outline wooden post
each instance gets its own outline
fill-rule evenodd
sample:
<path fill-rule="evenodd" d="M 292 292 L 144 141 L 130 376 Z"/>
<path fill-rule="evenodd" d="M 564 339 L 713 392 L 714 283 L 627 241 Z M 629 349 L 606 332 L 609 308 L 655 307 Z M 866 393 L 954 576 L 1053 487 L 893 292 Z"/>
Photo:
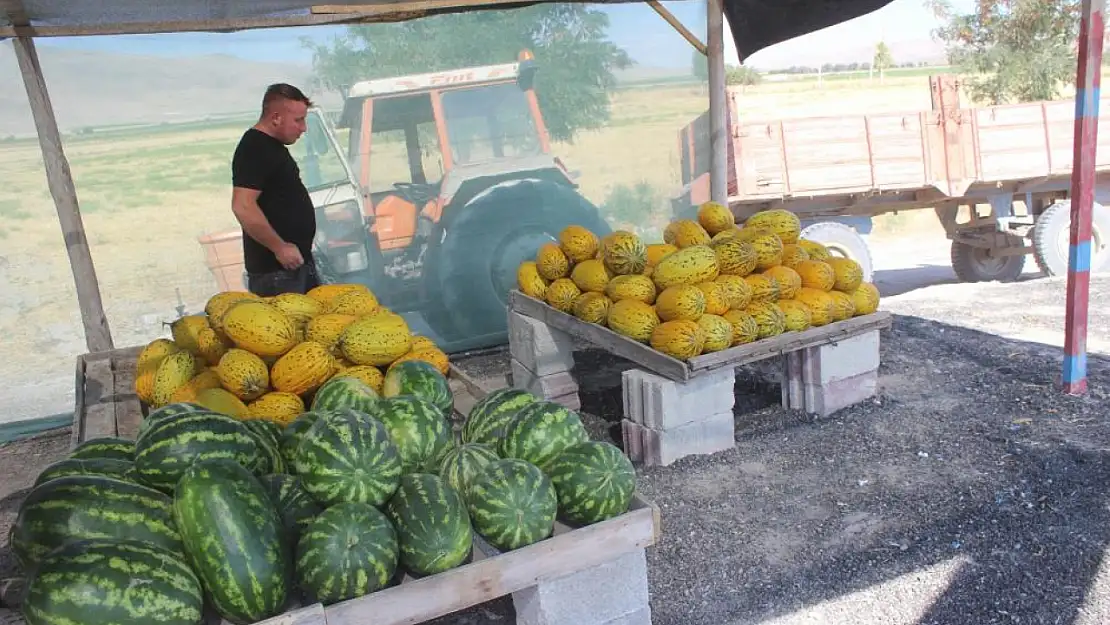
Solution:
<path fill-rule="evenodd" d="M 728 165 L 727 142 L 731 140 L 728 130 L 728 112 L 725 76 L 724 49 L 724 20 L 720 0 L 707 0 L 707 41 L 710 127 L 710 199 L 728 207 L 727 173 Z"/>
<path fill-rule="evenodd" d="M 1084 394 L 1087 389 L 1087 354 L 1086 345 L 1089 299 L 1092 217 L 1095 188 L 1097 137 L 1099 115 L 1100 77 L 1105 22 L 1104 15 L 1106 0 L 1083 0 L 1081 22 L 1079 31 L 1073 154 L 1069 264 L 1066 295 L 1065 350 L 1062 377 L 1064 391 L 1069 394 Z"/>
<path fill-rule="evenodd" d="M 29 37 L 19 36 L 14 39 L 14 50 L 23 79 L 34 119 L 42 153 L 49 187 L 61 225 L 75 283 L 87 346 L 90 352 L 108 351 L 114 348 L 108 323 L 101 300 L 98 283 L 79 210 L 76 192 L 33 39 Z"/>

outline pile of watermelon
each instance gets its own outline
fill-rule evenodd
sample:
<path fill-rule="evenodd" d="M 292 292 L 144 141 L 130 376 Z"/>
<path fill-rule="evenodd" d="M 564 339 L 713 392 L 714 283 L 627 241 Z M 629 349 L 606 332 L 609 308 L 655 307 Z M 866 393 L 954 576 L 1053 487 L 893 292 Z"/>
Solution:
<path fill-rule="evenodd" d="M 461 424 L 452 423 L 452 393 L 445 377 L 432 365 L 414 360 L 391 367 L 381 394 L 354 377 L 335 376 L 317 390 L 307 410 L 283 428 L 267 420 L 243 420 L 190 403 L 171 403 L 148 414 L 135 441 L 105 437 L 85 442 L 68 457 L 46 468 L 24 501 L 10 535 L 11 546 L 28 579 L 22 606 L 29 625 L 92 622 L 125 624 L 198 625 L 207 610 L 233 623 L 251 623 L 281 614 L 295 602 L 337 603 L 396 585 L 404 578 L 433 575 L 470 562 L 476 536 L 504 552 L 550 538 L 557 519 L 576 527 L 619 516 L 628 509 L 635 487 L 634 467 L 615 445 L 590 440 L 577 412 L 517 389 L 500 389 L 478 402 Z"/>

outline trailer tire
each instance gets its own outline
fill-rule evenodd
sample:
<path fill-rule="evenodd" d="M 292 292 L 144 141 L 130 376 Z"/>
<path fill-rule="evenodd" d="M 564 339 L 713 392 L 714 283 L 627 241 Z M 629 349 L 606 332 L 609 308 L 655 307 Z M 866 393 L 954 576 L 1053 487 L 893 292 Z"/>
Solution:
<path fill-rule="evenodd" d="M 1013 282 L 1020 277 L 1024 269 L 1025 255 L 1021 254 L 993 258 L 988 255 L 989 251 L 985 248 L 976 247 L 954 240 L 951 245 L 951 263 L 954 271 L 961 282 L 969 283 L 998 281 L 999 282 Z"/>
<path fill-rule="evenodd" d="M 1036 220 L 1033 230 L 1033 238 L 1034 257 L 1039 269 L 1048 276 L 1067 275 L 1069 264 L 1071 200 L 1062 200 L 1046 208 Z M 1090 268 L 1093 273 L 1110 269 L 1110 210 L 1095 202 L 1092 208 L 1091 253 Z"/>
<path fill-rule="evenodd" d="M 863 282 L 873 282 L 873 263 L 866 240 L 852 227 L 836 222 L 827 221 L 811 224 L 801 230 L 800 237 L 824 245 L 834 255 L 849 258 L 856 261 L 863 270 Z"/>

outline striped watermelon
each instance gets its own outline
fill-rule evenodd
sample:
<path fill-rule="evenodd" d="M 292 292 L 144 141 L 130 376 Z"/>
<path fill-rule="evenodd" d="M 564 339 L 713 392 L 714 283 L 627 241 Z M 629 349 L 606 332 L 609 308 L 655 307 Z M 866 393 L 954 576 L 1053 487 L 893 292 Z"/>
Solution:
<path fill-rule="evenodd" d="M 439 475 L 449 485 L 465 496 L 470 482 L 486 465 L 500 459 L 493 447 L 479 443 L 466 443 L 459 446 L 448 449 L 441 458 L 439 464 Z"/>
<path fill-rule="evenodd" d="M 464 443 L 481 443 L 498 447 L 504 435 L 505 428 L 522 408 L 539 400 L 536 396 L 522 389 L 510 388 L 503 388 L 494 391 L 476 403 L 470 411 L 462 429 L 461 438 Z"/>
<path fill-rule="evenodd" d="M 636 474 L 632 463 L 620 449 L 610 443 L 601 441 L 586 441 L 566 448 L 549 463 L 547 473 L 555 488 L 559 504 L 560 516 L 571 523 L 585 525 L 600 522 L 627 512 L 636 487 Z"/>
<path fill-rule="evenodd" d="M 300 588 L 315 600 L 327 605 L 367 594 L 386 587 L 393 578 L 397 568 L 399 550 L 396 532 L 388 518 L 378 509 L 368 504 L 353 502 L 344 502 L 332 506 L 311 521 L 297 543 L 296 550 L 296 572 Z"/>
<path fill-rule="evenodd" d="M 200 412 L 178 416 L 156 424 L 138 440 L 136 447 L 135 468 L 138 479 L 143 483 L 170 494 L 186 469 L 195 462 L 210 458 L 230 458 L 249 468 L 260 469 L 264 467 L 265 452 L 259 444 L 256 437 L 244 423 L 232 417 L 211 412 Z"/>
<path fill-rule="evenodd" d="M 549 462 L 565 449 L 575 444 L 589 440 L 589 436 L 576 412 L 556 402 L 541 400 L 533 403 L 522 409 L 506 429 L 499 451 L 502 458 L 518 458 L 535 465 L 542 470 L 546 470 Z"/>
<path fill-rule="evenodd" d="M 47 466 L 38 476 L 33 486 L 37 486 L 52 479 L 69 475 L 101 475 L 138 483 L 134 471 L 134 462 L 113 458 L 93 458 L 85 459 L 79 458 L 66 458 L 55 462 Z"/>
<path fill-rule="evenodd" d="M 508 458 L 491 462 L 471 482 L 466 495 L 467 505 L 475 530 L 493 546 L 502 551 L 508 551 L 529 545 L 549 537 L 553 531 L 557 510 L 557 495 L 551 480 L 535 465 L 520 459 Z"/>
<path fill-rule="evenodd" d="M 359 379 L 340 374 L 323 383 L 316 391 L 310 406 L 310 411 L 329 411 L 344 408 L 353 409 L 361 412 L 372 413 L 374 406 L 378 403 L 380 396 L 374 389 Z"/>
<path fill-rule="evenodd" d="M 424 473 L 402 475 L 397 489 L 386 505 L 385 511 L 396 528 L 400 550 L 399 563 L 408 572 L 414 576 L 432 575 L 459 566 L 470 558 L 473 542 L 473 533 L 465 502 L 461 495 L 437 476 Z"/>
<path fill-rule="evenodd" d="M 140 425 L 137 436 L 140 437 L 155 424 L 164 419 L 174 417 L 180 415 L 201 412 L 212 412 L 211 410 L 199 404 L 191 402 L 176 402 L 161 407 L 150 412 Z"/>
<path fill-rule="evenodd" d="M 367 414 L 350 409 L 338 409 L 323 413 L 304 434 L 293 455 L 293 467 L 302 480 L 304 487 L 315 499 L 326 507 L 345 501 L 354 501 L 378 506 L 386 502 L 396 489 L 402 470 L 402 461 L 397 445 L 392 441 L 385 426 L 377 419 Z"/>
<path fill-rule="evenodd" d="M 196 625 L 201 622 L 203 611 L 203 595 L 199 580 L 182 556 L 150 544 L 129 540 L 88 539 L 69 543 L 46 556 L 28 583 L 21 609 L 29 625 L 55 625 L 85 623 L 98 623 L 118 625 Z"/>
<path fill-rule="evenodd" d="M 280 428 L 271 422 L 263 419 L 252 419 L 240 421 L 255 438 L 262 452 L 260 462 L 257 467 L 249 467 L 258 475 L 264 475 L 272 473 L 284 473 L 286 469 L 284 459 L 280 451 L 278 436 L 281 432 Z"/>
<path fill-rule="evenodd" d="M 221 616 L 235 623 L 251 623 L 279 614 L 285 606 L 292 580 L 292 552 L 284 531 L 280 514 L 259 479 L 239 463 L 227 458 L 199 459 L 184 472 L 175 490 L 173 501 L 173 514 L 191 563 L 211 604 Z"/>
<path fill-rule="evenodd" d="M 437 459 L 452 442 L 452 427 L 439 409 L 427 400 L 416 396 L 402 395 L 384 399 L 379 402 L 374 414 L 385 426 L 401 457 L 403 474 L 424 470 L 433 460 Z"/>
<path fill-rule="evenodd" d="M 25 571 L 29 571 L 50 551 L 67 541 L 96 538 L 126 538 L 139 540 L 178 554 L 184 554 L 182 540 L 172 515 L 172 500 L 166 494 L 139 484 L 101 475 L 71 475 L 50 480 L 32 489 L 21 504 L 10 537 L 11 548 Z"/>
<path fill-rule="evenodd" d="M 388 370 L 384 377 L 382 396 L 388 398 L 409 395 L 422 398 L 430 402 L 442 412 L 445 417 L 450 417 L 453 409 L 453 396 L 446 377 L 434 366 L 426 361 L 414 360 L 406 360 L 393 365 Z"/>
<path fill-rule="evenodd" d="M 279 449 L 284 461 L 287 471 L 293 471 L 293 453 L 304 434 L 315 422 L 323 412 L 310 411 L 301 414 L 287 425 L 283 430 L 279 438 Z"/>
<path fill-rule="evenodd" d="M 85 459 L 92 458 L 110 458 L 133 461 L 135 454 L 135 441 L 118 437 L 99 437 L 84 441 L 76 446 L 69 456 L 71 458 Z"/>
<path fill-rule="evenodd" d="M 260 478 L 270 497 L 282 518 L 283 524 L 291 544 L 295 544 L 296 540 L 308 525 L 323 509 L 304 488 L 299 477 L 286 474 L 271 474 Z"/>

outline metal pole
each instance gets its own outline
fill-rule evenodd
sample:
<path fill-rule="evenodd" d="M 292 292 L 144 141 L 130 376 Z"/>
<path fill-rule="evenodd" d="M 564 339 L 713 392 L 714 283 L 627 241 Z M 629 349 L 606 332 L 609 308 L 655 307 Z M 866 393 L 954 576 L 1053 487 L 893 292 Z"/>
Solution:
<path fill-rule="evenodd" d="M 1104 17 L 1106 0 L 1083 0 L 1078 48 L 1071 198 L 1071 222 L 1065 329 L 1065 354 L 1062 379 L 1065 393 L 1078 395 L 1087 392 L 1087 357 L 1086 340 L 1088 319 L 1091 252 L 1091 227 L 1094 196 L 1095 171 L 1099 109 L 1101 64 L 1104 32 Z"/>
<path fill-rule="evenodd" d="M 727 96 L 725 78 L 724 47 L 724 20 L 720 0 L 707 0 L 707 40 L 710 134 L 710 197 L 712 201 L 728 206 L 727 175 L 728 161 L 727 156 L 728 122 Z"/>

